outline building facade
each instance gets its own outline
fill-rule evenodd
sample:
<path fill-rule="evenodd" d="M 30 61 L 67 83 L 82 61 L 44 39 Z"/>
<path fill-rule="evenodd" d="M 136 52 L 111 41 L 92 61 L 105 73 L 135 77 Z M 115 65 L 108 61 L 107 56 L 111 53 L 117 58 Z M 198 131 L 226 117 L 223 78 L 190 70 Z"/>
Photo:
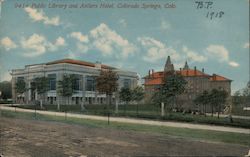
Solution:
<path fill-rule="evenodd" d="M 28 103 L 32 103 L 37 100 L 39 100 L 41 96 L 35 92 L 31 88 L 31 84 L 34 79 L 38 77 L 49 77 L 49 91 L 45 95 L 45 104 L 106 104 L 106 95 L 98 93 L 96 89 L 96 77 L 99 76 L 101 69 L 111 69 L 116 72 L 119 77 L 118 82 L 118 90 L 123 87 L 126 87 L 132 89 L 137 86 L 138 76 L 136 72 L 127 71 L 119 69 L 99 63 L 94 63 L 76 60 L 68 59 L 64 59 L 46 63 L 30 65 L 26 65 L 24 69 L 13 69 L 11 74 L 12 76 L 12 94 L 13 98 L 18 104 L 23 102 Z M 60 96 L 57 91 L 58 85 L 58 81 L 62 79 L 65 74 L 74 75 L 76 79 L 73 85 L 73 94 L 70 98 L 66 97 Z M 21 79 L 25 81 L 27 90 L 24 94 L 17 94 L 16 89 L 16 82 Z M 118 101 L 115 97 L 115 92 L 112 100 L 117 102 Z"/>
<path fill-rule="evenodd" d="M 185 63 L 184 67 L 179 69 L 180 70 L 175 70 L 170 58 L 170 56 L 168 56 L 165 66 L 163 71 L 154 72 L 154 70 L 149 70 L 149 71 L 148 75 L 144 77 L 144 83 L 146 95 L 146 101 L 150 101 L 152 96 L 156 90 L 160 89 L 159 88 L 163 83 L 163 78 L 165 73 L 170 71 L 174 71 L 176 74 L 180 74 L 187 82 L 184 93 L 178 96 L 177 97 L 177 102 L 178 108 L 180 108 L 186 110 L 192 110 L 196 108 L 197 107 L 194 103 L 194 99 L 200 94 L 204 91 L 210 91 L 213 89 L 225 90 L 229 95 L 227 103 L 230 103 L 231 87 L 231 82 L 233 81 L 223 76 L 217 75 L 219 74 L 214 74 L 210 75 L 205 73 L 203 68 L 200 72 L 195 66 L 194 69 L 189 68 L 189 66 L 187 62 Z"/>

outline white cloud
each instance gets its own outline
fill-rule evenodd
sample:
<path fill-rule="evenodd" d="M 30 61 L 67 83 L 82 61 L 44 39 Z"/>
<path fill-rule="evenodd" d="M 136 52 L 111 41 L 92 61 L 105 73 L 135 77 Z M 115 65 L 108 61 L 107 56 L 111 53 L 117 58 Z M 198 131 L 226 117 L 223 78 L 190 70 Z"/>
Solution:
<path fill-rule="evenodd" d="M 120 19 L 119 22 L 120 25 L 125 28 L 126 26 L 127 28 L 127 23 L 125 19 Z"/>
<path fill-rule="evenodd" d="M 166 30 L 165 31 L 170 29 L 171 27 L 170 23 L 163 19 L 162 18 L 160 27 L 162 30 Z"/>
<path fill-rule="evenodd" d="M 58 46 L 65 46 L 65 39 L 61 37 L 58 37 L 56 40 L 55 45 Z"/>
<path fill-rule="evenodd" d="M 77 59 L 77 55 L 75 53 L 71 52 L 69 53 L 64 57 L 72 59 Z"/>
<path fill-rule="evenodd" d="M 0 42 L 0 46 L 4 47 L 8 52 L 11 48 L 12 49 L 17 48 L 17 46 L 9 37 L 5 37 L 3 38 L 2 38 Z"/>
<path fill-rule="evenodd" d="M 36 9 L 30 7 L 27 7 L 23 9 L 28 13 L 30 18 L 34 21 L 40 21 L 47 25 L 51 25 L 58 26 L 60 23 L 60 18 L 58 16 L 50 18 L 47 16 L 45 14 L 42 10 L 40 11 L 39 11 Z"/>
<path fill-rule="evenodd" d="M 58 37 L 55 42 L 55 44 L 52 43 L 48 41 L 47 40 L 43 35 L 35 34 L 32 35 L 26 39 L 27 38 L 22 38 L 21 40 L 21 44 L 23 49 L 27 50 L 28 51 L 24 53 L 24 56 L 29 57 L 33 57 L 41 55 L 49 51 L 57 51 L 60 46 L 64 46 L 65 44 L 65 42 L 63 38 L 62 37 Z"/>
<path fill-rule="evenodd" d="M 229 59 L 229 53 L 228 51 L 224 46 L 220 45 L 209 45 L 206 49 L 208 53 L 209 56 L 217 58 L 218 60 L 222 62 L 224 61 L 228 61 Z"/>
<path fill-rule="evenodd" d="M 249 44 L 250 46 L 249 42 L 247 43 L 245 43 L 243 47 L 244 48 L 249 48 Z"/>
<path fill-rule="evenodd" d="M 182 50 L 186 55 L 188 60 L 190 60 L 196 62 L 203 62 L 207 61 L 207 57 L 204 56 L 199 54 L 196 52 L 189 49 L 185 46 L 183 46 Z"/>
<path fill-rule="evenodd" d="M 21 40 L 21 44 L 24 49 L 27 49 L 32 51 L 28 54 L 27 55 L 27 56 L 31 55 L 29 56 L 37 56 L 42 54 L 45 53 L 46 49 L 46 45 L 48 45 L 46 40 L 44 36 L 36 34 L 31 35 L 28 39 L 22 38 Z"/>
<path fill-rule="evenodd" d="M 80 41 L 80 42 L 87 43 L 89 42 L 88 36 L 86 35 L 84 35 L 80 32 L 72 32 L 70 35 L 70 37 L 74 38 Z"/>
<path fill-rule="evenodd" d="M 233 67 L 238 67 L 239 65 L 237 62 L 231 61 L 230 60 L 229 65 Z"/>
<path fill-rule="evenodd" d="M 229 55 L 229 53 L 227 49 L 222 45 L 210 45 L 206 48 L 207 54 L 208 56 L 212 58 L 216 59 L 220 62 L 225 62 L 229 64 L 229 65 L 233 67 L 237 67 L 240 65 L 237 62 L 230 60 Z"/>
<path fill-rule="evenodd" d="M 178 60 L 180 59 L 180 55 L 171 47 L 167 47 L 166 45 L 159 41 L 153 38 L 149 37 L 140 37 L 139 36 L 138 41 L 143 47 L 143 49 L 147 51 L 147 54 L 142 58 L 146 61 L 151 62 L 156 62 L 164 58 L 164 59 L 168 56 L 172 56 L 170 57 L 174 60 Z"/>
<path fill-rule="evenodd" d="M 93 40 L 93 48 L 97 49 L 105 56 L 113 54 L 115 49 L 117 52 L 121 51 L 121 53 L 119 57 L 126 58 L 130 55 L 133 55 L 136 50 L 136 47 L 131 43 L 127 40 L 122 37 L 114 31 L 109 28 L 106 24 L 102 23 L 100 25 L 90 31 L 90 36 Z"/>

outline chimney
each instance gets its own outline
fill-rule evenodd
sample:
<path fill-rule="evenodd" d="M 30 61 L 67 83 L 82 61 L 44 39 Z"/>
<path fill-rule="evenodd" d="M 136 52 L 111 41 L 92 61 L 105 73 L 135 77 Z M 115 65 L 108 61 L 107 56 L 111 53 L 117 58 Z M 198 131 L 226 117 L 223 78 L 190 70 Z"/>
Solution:
<path fill-rule="evenodd" d="M 195 65 L 194 70 L 194 74 L 196 77 L 197 73 L 197 69 Z"/>
<path fill-rule="evenodd" d="M 202 73 L 204 73 L 204 68 L 202 68 Z"/>
<path fill-rule="evenodd" d="M 150 71 L 149 69 L 148 76 L 150 79 Z"/>
<path fill-rule="evenodd" d="M 152 69 L 152 75 L 154 73 L 154 69 Z"/>
<path fill-rule="evenodd" d="M 214 82 L 216 79 L 216 75 L 214 73 L 213 76 L 212 75 Z"/>

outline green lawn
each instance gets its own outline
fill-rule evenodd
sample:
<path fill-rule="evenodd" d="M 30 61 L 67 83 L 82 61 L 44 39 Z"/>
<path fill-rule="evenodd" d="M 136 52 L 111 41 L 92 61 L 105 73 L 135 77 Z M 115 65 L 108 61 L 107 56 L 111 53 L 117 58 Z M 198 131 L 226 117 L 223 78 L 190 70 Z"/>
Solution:
<path fill-rule="evenodd" d="M 163 117 L 161 117 L 160 112 L 160 108 L 154 105 L 147 104 L 145 105 L 128 105 L 127 104 L 126 109 L 124 105 L 120 105 L 119 108 L 119 112 L 115 114 L 115 107 L 113 104 L 110 108 L 109 112 L 111 116 L 124 117 L 142 118 L 147 119 L 159 120 L 164 121 L 164 120 L 171 121 L 175 121 L 186 122 L 204 124 L 220 125 L 225 126 L 232 126 L 237 127 L 250 128 L 250 120 L 242 119 L 234 119 L 232 123 L 228 118 L 220 118 L 219 120 L 215 114 L 214 117 L 209 116 L 205 117 L 204 115 L 195 115 L 187 113 L 185 114 L 174 112 L 168 113 Z M 61 104 L 60 111 L 65 111 L 75 113 L 87 114 L 92 115 L 99 115 L 106 116 L 108 112 L 106 105 L 85 105 L 85 110 L 81 112 L 81 106 L 79 105 L 62 105 Z M 58 111 L 56 105 L 44 105 L 44 110 L 53 111 Z M 39 106 L 29 105 L 24 105 L 20 106 L 17 106 L 21 108 L 32 109 L 40 109 L 40 107 Z"/>
<path fill-rule="evenodd" d="M 83 125 L 83 126 L 99 128 L 107 128 L 121 130 L 126 130 L 142 132 L 153 133 L 160 134 L 168 136 L 175 136 L 183 138 L 189 138 L 199 140 L 205 140 L 219 142 L 229 143 L 240 144 L 248 146 L 250 145 L 250 135 L 237 133 L 233 133 L 216 131 L 201 130 L 195 129 L 179 128 L 160 126 L 153 126 L 147 125 L 133 124 L 113 122 L 108 125 L 108 123 L 104 121 L 93 120 L 89 120 L 76 118 L 68 118 L 56 116 L 43 115 L 39 114 L 31 113 L 26 113 L 10 111 L 2 110 L 1 113 L 1 117 L 15 118 L 32 120 L 53 121 L 71 124 Z"/>

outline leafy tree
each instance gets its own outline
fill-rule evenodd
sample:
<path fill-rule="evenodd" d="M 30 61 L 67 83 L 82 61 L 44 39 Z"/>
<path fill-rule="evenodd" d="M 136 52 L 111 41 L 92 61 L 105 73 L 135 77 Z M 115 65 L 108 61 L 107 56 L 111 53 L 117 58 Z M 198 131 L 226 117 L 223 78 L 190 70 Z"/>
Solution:
<path fill-rule="evenodd" d="M 228 93 L 224 90 L 219 90 L 218 103 L 218 117 L 219 119 L 220 110 L 221 112 L 221 107 L 225 105 L 228 95 Z"/>
<path fill-rule="evenodd" d="M 152 103 L 153 103 L 160 106 L 162 102 L 166 102 L 167 101 L 166 97 L 167 98 L 165 94 L 162 89 L 162 87 L 160 87 L 156 89 L 151 98 Z"/>
<path fill-rule="evenodd" d="M 185 87 L 187 83 L 187 82 L 181 75 L 174 73 L 168 74 L 170 73 L 164 75 L 166 76 L 163 79 L 163 85 L 160 91 L 162 93 L 161 95 L 166 98 L 163 98 L 163 102 L 167 103 L 170 102 L 174 102 L 176 107 L 176 97 L 181 94 L 185 91 Z"/>
<path fill-rule="evenodd" d="M 250 87 L 245 87 L 247 88 L 244 88 L 242 92 L 242 96 L 244 97 L 244 102 L 246 106 L 249 105 L 250 105 Z"/>
<path fill-rule="evenodd" d="M 217 97 L 218 91 L 217 89 L 212 89 L 214 90 L 210 91 L 209 96 L 209 102 L 211 109 L 212 115 L 211 115 L 213 118 L 214 110 L 214 109 L 217 104 L 217 99 L 216 101 Z"/>
<path fill-rule="evenodd" d="M 233 104 L 238 105 L 242 103 L 243 103 L 243 99 L 241 98 L 244 96 L 242 96 L 240 91 L 236 91 L 234 94 L 232 99 L 233 103 Z"/>
<path fill-rule="evenodd" d="M 96 80 L 97 82 L 96 87 L 98 91 L 98 92 L 103 93 L 108 95 L 112 95 L 113 93 L 117 91 L 118 87 L 118 82 L 117 84 L 118 77 L 117 73 L 113 71 L 110 69 L 106 70 L 101 70 L 100 74 L 97 78 Z"/>
<path fill-rule="evenodd" d="M 100 74 L 96 79 L 96 87 L 98 92 L 106 94 L 109 98 L 109 105 L 111 102 L 111 98 L 113 93 L 117 91 L 118 87 L 118 82 L 117 84 L 118 77 L 116 73 L 117 72 L 115 72 L 110 69 L 106 70 L 101 70 Z"/>
<path fill-rule="evenodd" d="M 202 94 L 198 94 L 200 95 L 197 95 L 195 99 L 193 101 L 196 105 L 200 105 L 199 106 L 203 104 L 202 100 L 203 102 L 202 98 Z"/>
<path fill-rule="evenodd" d="M 144 89 L 142 87 L 138 86 L 132 90 L 131 93 L 131 97 L 132 95 L 131 100 L 139 102 L 140 101 L 144 98 Z"/>
<path fill-rule="evenodd" d="M 57 93 L 62 96 L 65 97 L 69 98 L 68 99 L 68 105 L 69 103 L 69 99 L 73 94 L 73 83 L 74 77 L 73 75 L 65 74 L 64 73 L 62 80 L 59 80 L 58 83 Z"/>
<path fill-rule="evenodd" d="M 226 91 L 222 90 L 212 89 L 212 90 L 209 95 L 209 99 L 211 100 L 209 100 L 212 110 L 212 115 L 213 117 L 214 108 L 217 107 L 218 109 L 218 117 L 219 119 L 220 109 L 221 111 L 221 106 L 225 104 L 226 103 L 226 99 L 228 95 L 228 93 Z"/>
<path fill-rule="evenodd" d="M 132 93 L 130 89 L 128 88 L 123 87 L 123 89 L 122 87 L 119 93 L 120 99 L 120 100 L 125 102 L 125 105 L 124 112 L 126 112 L 127 105 L 132 99 L 132 94 L 130 93 Z"/>
<path fill-rule="evenodd" d="M 208 91 L 204 90 L 206 91 L 202 91 L 204 92 L 198 95 L 197 96 L 194 100 L 195 103 L 203 105 L 203 112 L 206 117 L 206 107 L 209 103 L 210 100 Z"/>
<path fill-rule="evenodd" d="M 25 79 L 17 79 L 17 82 L 15 84 L 15 89 L 17 94 L 22 94 L 26 92 L 27 91 L 26 84 L 24 80 Z"/>
<path fill-rule="evenodd" d="M 25 81 L 22 79 L 18 79 L 15 85 L 16 85 L 16 93 L 18 94 L 22 94 L 27 90 Z"/>
<path fill-rule="evenodd" d="M 7 81 L 4 81 L 0 83 L 0 89 L 1 93 L 0 98 L 5 99 L 3 100 L 10 99 L 12 97 L 11 82 Z"/>
<path fill-rule="evenodd" d="M 32 90 L 36 90 L 37 94 L 40 95 L 40 107 L 42 110 L 43 106 L 43 101 L 45 101 L 45 99 L 47 91 L 49 91 L 49 79 L 46 77 L 38 77 L 34 79 L 31 84 L 31 88 Z"/>
<path fill-rule="evenodd" d="M 112 101 L 111 101 L 113 93 L 117 91 L 118 87 L 118 77 L 117 73 L 113 71 L 110 69 L 106 70 L 102 69 L 99 76 L 96 79 L 96 87 L 98 92 L 106 94 L 106 95 L 108 99 L 108 103 L 106 104 L 109 112 L 109 107 L 112 103 Z"/>

